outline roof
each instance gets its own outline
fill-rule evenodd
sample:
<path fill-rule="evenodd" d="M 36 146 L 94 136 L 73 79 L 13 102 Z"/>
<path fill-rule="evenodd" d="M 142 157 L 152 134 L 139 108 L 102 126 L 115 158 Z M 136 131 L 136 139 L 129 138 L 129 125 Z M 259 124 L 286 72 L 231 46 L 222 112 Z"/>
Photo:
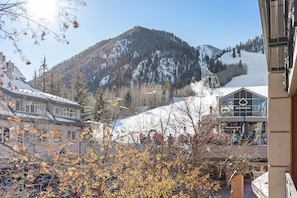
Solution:
<path fill-rule="evenodd" d="M 45 93 L 39 90 L 34 88 L 29 84 L 25 82 L 25 78 L 18 68 L 11 63 L 10 64 L 11 70 L 12 68 L 11 74 L 10 72 L 5 65 L 5 62 L 0 62 L 0 81 L 2 84 L 1 88 L 6 90 L 6 91 L 11 93 L 25 96 L 29 96 L 34 98 L 50 100 L 52 102 L 60 103 L 78 107 L 80 107 L 80 105 L 76 102 L 60 97 L 51 94 Z"/>
<path fill-rule="evenodd" d="M 219 88 L 215 90 L 214 91 L 215 94 L 220 97 L 226 97 L 230 95 L 243 89 L 260 96 L 263 97 L 267 98 L 268 96 L 268 86 L 252 86 L 250 87 L 227 87 Z"/>
<path fill-rule="evenodd" d="M 3 58 L 0 57 L 0 91 L 13 98 L 17 97 L 22 98 L 32 99 L 34 101 L 41 101 L 48 102 L 56 104 L 60 104 L 64 106 L 79 109 L 82 107 L 78 103 L 67 99 L 43 92 L 39 90 L 32 87 L 29 83 L 25 82 L 25 78 L 18 68 L 14 64 L 10 62 L 6 62 Z M 7 106 L 0 105 L 0 111 L 1 109 L 0 117 L 4 119 L 9 117 L 15 115 L 19 117 L 24 120 L 31 120 L 29 121 L 37 120 L 41 120 L 58 124 L 63 124 L 67 123 L 71 124 L 78 125 L 82 124 L 81 120 L 78 119 L 58 117 L 53 115 L 47 110 L 46 114 L 40 115 L 30 113 L 22 112 L 16 112 L 11 109 Z"/>

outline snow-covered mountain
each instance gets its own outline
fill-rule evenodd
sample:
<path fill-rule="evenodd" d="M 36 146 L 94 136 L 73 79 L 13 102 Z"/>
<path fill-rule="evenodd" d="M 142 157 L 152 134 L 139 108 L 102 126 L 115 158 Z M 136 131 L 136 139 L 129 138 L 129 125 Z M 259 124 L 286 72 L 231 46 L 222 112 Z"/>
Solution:
<path fill-rule="evenodd" d="M 171 33 L 164 31 L 149 29 L 137 26 L 112 39 L 101 41 L 69 59 L 53 67 L 51 72 L 56 73 L 60 73 L 64 84 L 71 88 L 71 79 L 76 67 L 79 67 L 84 76 L 87 81 L 87 87 L 90 92 L 95 93 L 99 87 L 108 88 L 115 86 L 120 87 L 130 85 L 163 84 L 170 80 L 174 87 L 181 88 L 190 83 L 193 79 L 197 81 L 201 80 L 207 72 L 207 68 L 216 73 L 226 69 L 227 65 L 223 65 L 219 60 L 220 57 L 227 56 L 232 52 L 231 48 L 222 50 L 212 46 L 206 45 L 195 47 L 191 46 L 181 39 Z M 241 44 L 239 47 L 253 50 L 258 48 L 258 47 Z M 238 58 L 235 58 L 235 64 L 238 64 Z M 53 78 L 50 82 L 55 82 Z M 223 84 L 229 81 L 225 80 Z M 56 75 L 52 75 L 54 79 Z"/>
<path fill-rule="evenodd" d="M 179 38 L 173 34 L 168 32 L 149 29 L 137 26 L 112 39 L 101 41 L 69 59 L 64 61 L 51 69 L 55 73 L 60 72 L 63 80 L 66 85 L 70 85 L 73 71 L 75 67 L 79 67 L 84 75 L 85 79 L 88 79 L 87 84 L 88 88 L 91 92 L 95 93 L 99 87 L 110 87 L 115 86 L 119 87 L 136 84 L 162 84 L 169 80 L 178 87 L 182 87 L 190 83 L 193 78 L 200 81 L 200 67 L 197 61 L 197 56 L 195 48 L 190 46 Z"/>
<path fill-rule="evenodd" d="M 127 134 L 131 134 L 125 138 L 124 142 L 132 142 L 137 140 L 139 133 L 143 133 L 147 134 L 152 129 L 158 132 L 162 131 L 167 136 L 170 134 L 177 136 L 182 133 L 184 133 L 184 128 L 187 127 L 187 133 L 191 133 L 191 124 L 184 110 L 187 105 L 189 105 L 190 113 L 193 116 L 194 120 L 199 120 L 200 115 L 205 115 L 210 113 L 210 107 L 212 107 L 215 111 L 219 97 L 223 96 L 244 87 L 254 92 L 267 97 L 268 94 L 267 89 L 267 82 L 268 76 L 266 59 L 264 54 L 260 53 L 254 53 L 242 51 L 240 57 L 233 58 L 232 52 L 225 53 L 219 58 L 223 63 L 230 64 L 236 63 L 240 60 L 249 67 L 246 75 L 242 75 L 234 78 L 228 84 L 223 87 L 212 89 L 206 86 L 203 79 L 198 82 L 192 83 L 192 89 L 196 92 L 196 96 L 185 98 L 169 105 L 157 108 L 123 119 L 118 120 L 115 124 L 113 132 L 115 138 L 122 135 L 124 131 Z"/>

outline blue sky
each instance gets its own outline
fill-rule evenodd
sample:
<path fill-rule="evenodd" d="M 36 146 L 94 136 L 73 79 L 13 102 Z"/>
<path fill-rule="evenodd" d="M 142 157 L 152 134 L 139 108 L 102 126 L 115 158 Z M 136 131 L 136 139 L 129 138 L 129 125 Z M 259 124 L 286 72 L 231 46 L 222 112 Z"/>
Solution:
<path fill-rule="evenodd" d="M 78 29 L 71 29 L 65 33 L 71 44 L 66 45 L 49 38 L 38 46 L 34 45 L 32 39 L 22 39 L 19 43 L 25 53 L 32 63 L 29 67 L 14 52 L 12 45 L 6 40 L 1 40 L 1 50 L 7 59 L 15 63 L 28 80 L 32 79 L 35 69 L 40 66 L 45 55 L 46 57 L 48 66 L 51 67 L 75 55 L 102 40 L 115 37 L 136 26 L 140 26 L 152 29 L 166 31 L 174 34 L 194 47 L 205 44 L 209 44 L 221 49 L 234 46 L 240 42 L 244 42 L 262 34 L 261 24 L 258 4 L 258 0 L 229 0 L 225 1 L 219 0 L 145 0 L 86 0 L 87 6 L 78 8 L 76 12 L 80 26 Z"/>

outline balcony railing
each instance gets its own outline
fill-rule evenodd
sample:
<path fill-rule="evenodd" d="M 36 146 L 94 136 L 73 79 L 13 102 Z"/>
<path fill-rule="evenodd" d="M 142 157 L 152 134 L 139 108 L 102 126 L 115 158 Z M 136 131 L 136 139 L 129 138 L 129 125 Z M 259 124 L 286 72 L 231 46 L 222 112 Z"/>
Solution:
<path fill-rule="evenodd" d="M 296 188 L 290 174 L 289 173 L 285 173 L 286 181 L 286 198 L 295 198 L 297 197 L 297 193 Z"/>

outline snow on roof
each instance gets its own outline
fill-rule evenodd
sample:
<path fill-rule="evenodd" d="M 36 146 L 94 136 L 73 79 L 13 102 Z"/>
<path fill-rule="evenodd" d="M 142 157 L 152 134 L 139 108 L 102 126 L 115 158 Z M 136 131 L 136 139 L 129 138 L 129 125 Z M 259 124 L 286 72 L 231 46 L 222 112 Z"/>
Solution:
<path fill-rule="evenodd" d="M 41 115 L 36 115 L 28 113 L 16 112 L 15 111 L 15 115 L 21 118 L 30 119 L 46 120 L 49 120 L 49 118 L 45 116 Z"/>
<path fill-rule="evenodd" d="M 16 78 L 25 80 L 26 78 L 24 76 L 16 66 L 14 66 L 14 71 L 13 69 L 12 75 Z"/>
<path fill-rule="evenodd" d="M 224 87 L 218 88 L 213 91 L 215 95 L 220 96 L 225 96 L 237 91 L 238 90 L 242 88 L 244 88 L 252 92 L 256 93 L 265 97 L 268 97 L 268 86 L 248 86 L 244 87 Z"/>
<path fill-rule="evenodd" d="M 72 101 L 71 100 L 60 97 L 50 94 L 42 92 L 39 92 L 39 94 L 44 96 L 49 99 L 53 101 L 61 103 L 65 103 L 77 106 L 81 106 L 76 102 Z"/>
<path fill-rule="evenodd" d="M 1 105 L 0 108 L 0 113 L 1 115 L 12 116 L 14 115 L 11 111 L 7 106 Z"/>
<path fill-rule="evenodd" d="M 18 68 L 12 64 L 11 69 L 12 67 L 12 71 L 11 74 L 12 78 L 9 78 L 8 71 L 7 67 L 6 67 L 4 62 L 0 62 L 0 81 L 3 85 L 1 87 L 13 93 L 22 95 L 29 96 L 41 99 L 48 99 L 53 101 L 72 105 L 79 106 L 80 105 L 76 102 L 63 98 L 50 94 L 42 92 L 39 90 L 34 88 L 26 82 L 25 83 L 25 78 Z"/>
<path fill-rule="evenodd" d="M 26 89 L 5 89 L 8 90 L 13 93 L 22 95 L 29 96 L 40 99 L 47 100 L 47 98 L 40 93 L 42 92 Z"/>
<path fill-rule="evenodd" d="M 67 119 L 68 118 L 55 117 L 55 120 L 61 122 L 75 123 L 77 122 L 75 120 Z"/>

